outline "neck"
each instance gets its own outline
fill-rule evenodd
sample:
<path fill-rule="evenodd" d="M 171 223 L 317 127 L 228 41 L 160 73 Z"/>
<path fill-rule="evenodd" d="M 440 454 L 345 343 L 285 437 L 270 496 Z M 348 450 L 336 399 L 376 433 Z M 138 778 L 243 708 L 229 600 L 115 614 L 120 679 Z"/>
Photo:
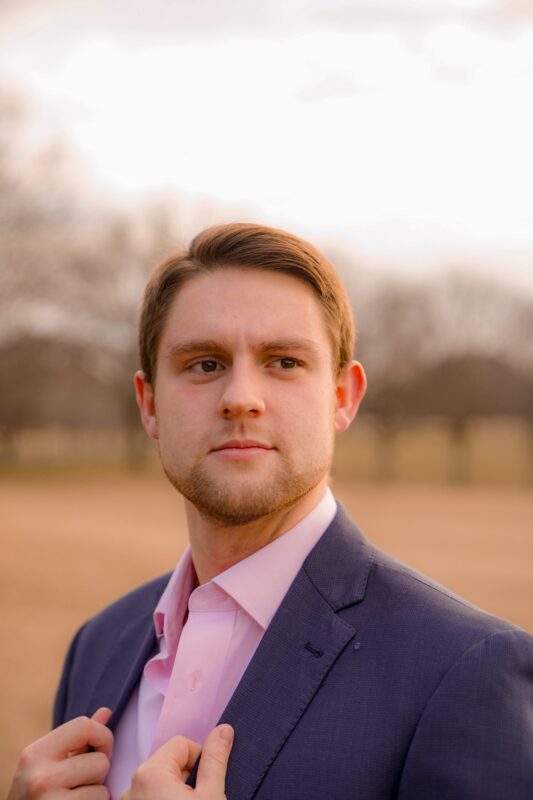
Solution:
<path fill-rule="evenodd" d="M 199 583 L 203 584 L 230 567 L 261 549 L 293 527 L 309 513 L 321 501 L 327 486 L 327 475 L 312 490 L 289 506 L 246 524 L 237 526 L 226 526 L 204 516 L 189 501 L 185 500 L 192 559 Z"/>

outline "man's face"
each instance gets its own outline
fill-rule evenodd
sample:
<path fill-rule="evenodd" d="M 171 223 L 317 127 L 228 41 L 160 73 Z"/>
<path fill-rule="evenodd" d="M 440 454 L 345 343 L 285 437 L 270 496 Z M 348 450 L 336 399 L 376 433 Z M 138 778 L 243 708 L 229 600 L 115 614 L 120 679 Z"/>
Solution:
<path fill-rule="evenodd" d="M 158 349 L 155 393 L 137 377 L 138 398 L 145 427 L 151 436 L 158 439 L 162 464 L 170 481 L 202 514 L 225 525 L 244 524 L 292 505 L 318 485 L 329 473 L 333 452 L 335 431 L 348 427 L 364 391 L 364 374 L 358 373 L 359 387 L 352 366 L 339 380 L 334 376 L 332 348 L 321 307 L 311 287 L 291 276 L 275 272 L 226 268 L 187 280 L 174 299 Z"/>

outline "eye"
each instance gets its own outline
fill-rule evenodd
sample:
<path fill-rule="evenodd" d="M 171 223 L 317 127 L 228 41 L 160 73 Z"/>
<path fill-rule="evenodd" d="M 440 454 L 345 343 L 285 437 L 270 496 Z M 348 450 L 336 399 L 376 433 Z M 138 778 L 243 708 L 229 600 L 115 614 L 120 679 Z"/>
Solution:
<path fill-rule="evenodd" d="M 281 357 L 271 362 L 271 365 L 278 365 L 281 369 L 285 370 L 289 370 L 301 365 L 301 362 L 297 359 L 289 357 Z"/>
<path fill-rule="evenodd" d="M 206 374 L 215 372 L 218 370 L 223 368 L 221 364 L 217 361 L 213 359 L 203 359 L 192 364 L 188 368 L 188 370 L 196 374 Z"/>

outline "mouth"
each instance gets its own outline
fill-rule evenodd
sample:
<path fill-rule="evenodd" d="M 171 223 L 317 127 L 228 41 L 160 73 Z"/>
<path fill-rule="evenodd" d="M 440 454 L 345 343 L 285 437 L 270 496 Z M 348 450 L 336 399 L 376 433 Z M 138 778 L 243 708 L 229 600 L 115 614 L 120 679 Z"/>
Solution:
<path fill-rule="evenodd" d="M 230 440 L 219 445 L 210 451 L 216 456 L 235 460 L 262 457 L 274 451 L 274 448 L 260 441 L 245 439 L 247 440 Z"/>

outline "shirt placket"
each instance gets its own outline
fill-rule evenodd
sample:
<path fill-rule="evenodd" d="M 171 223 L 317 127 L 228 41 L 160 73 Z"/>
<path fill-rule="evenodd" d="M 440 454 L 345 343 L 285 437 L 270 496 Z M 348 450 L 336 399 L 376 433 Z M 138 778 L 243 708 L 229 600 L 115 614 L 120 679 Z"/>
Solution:
<path fill-rule="evenodd" d="M 202 744 L 207 734 L 217 721 L 214 717 L 215 702 L 231 643 L 238 607 L 234 600 L 215 584 L 207 584 L 194 591 L 189 601 L 189 615 L 180 637 L 168 686 L 151 748 L 152 753 L 174 735 L 182 735 Z"/>

